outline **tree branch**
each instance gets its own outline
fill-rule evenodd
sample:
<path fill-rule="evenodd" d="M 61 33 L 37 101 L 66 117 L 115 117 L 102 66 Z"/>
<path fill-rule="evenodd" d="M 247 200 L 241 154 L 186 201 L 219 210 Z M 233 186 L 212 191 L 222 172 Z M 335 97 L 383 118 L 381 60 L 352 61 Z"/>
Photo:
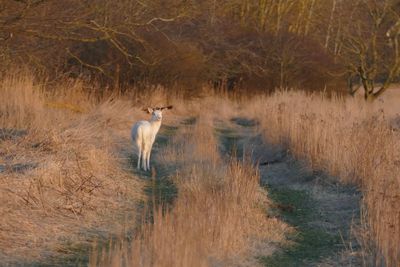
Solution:
<path fill-rule="evenodd" d="M 74 54 L 67 48 L 66 50 L 68 54 L 76 60 L 82 65 L 86 67 L 94 69 L 100 72 L 106 76 L 107 77 L 111 79 L 112 79 L 104 70 L 104 69 L 99 66 L 90 64 L 85 62 L 77 56 Z"/>

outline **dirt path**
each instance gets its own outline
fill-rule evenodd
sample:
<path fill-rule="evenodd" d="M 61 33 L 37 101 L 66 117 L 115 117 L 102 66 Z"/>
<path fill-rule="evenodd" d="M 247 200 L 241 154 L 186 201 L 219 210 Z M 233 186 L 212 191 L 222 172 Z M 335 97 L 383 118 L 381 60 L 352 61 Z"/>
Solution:
<path fill-rule="evenodd" d="M 267 266 L 280 266 L 284 267 L 297 266 L 360 266 L 360 259 L 357 255 L 359 248 L 351 233 L 351 223 L 357 224 L 359 213 L 359 206 L 361 194 L 354 188 L 338 184 L 334 178 L 322 173 L 314 172 L 306 168 L 304 164 L 295 160 L 280 147 L 265 143 L 257 131 L 257 122 L 240 118 L 233 118 L 230 123 L 217 122 L 217 130 L 222 145 L 221 152 L 230 154 L 235 153 L 239 158 L 246 154 L 250 154 L 254 164 L 266 162 L 271 163 L 264 166 L 260 166 L 261 184 L 266 187 L 269 193 L 269 198 L 273 200 L 276 207 L 268 212 L 273 216 L 277 216 L 296 228 L 296 233 L 288 238 L 293 241 L 293 245 L 282 248 L 276 253 L 268 257 L 262 257 L 261 261 Z"/>

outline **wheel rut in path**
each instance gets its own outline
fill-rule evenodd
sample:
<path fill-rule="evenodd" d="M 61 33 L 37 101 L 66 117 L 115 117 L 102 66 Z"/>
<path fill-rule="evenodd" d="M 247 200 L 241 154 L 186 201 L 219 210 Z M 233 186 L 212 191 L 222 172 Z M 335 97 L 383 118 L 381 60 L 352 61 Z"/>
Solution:
<path fill-rule="evenodd" d="M 268 212 L 268 216 L 275 216 L 283 220 L 295 228 L 295 233 L 287 236 L 292 244 L 279 249 L 273 255 L 266 257 L 260 256 L 260 261 L 266 266 L 280 266 L 284 267 L 297 266 L 361 266 L 360 249 L 351 230 L 353 226 L 359 223 L 361 193 L 354 187 L 339 184 L 336 179 L 324 173 L 310 170 L 305 163 L 296 160 L 288 154 L 286 150 L 279 146 L 266 143 L 257 128 L 258 123 L 252 120 L 241 118 L 234 118 L 229 122 L 216 121 L 216 132 L 219 137 L 221 146 L 221 154 L 241 158 L 247 155 L 251 158 L 252 162 L 259 167 L 261 179 L 260 184 L 267 189 L 269 197 L 274 203 Z"/>

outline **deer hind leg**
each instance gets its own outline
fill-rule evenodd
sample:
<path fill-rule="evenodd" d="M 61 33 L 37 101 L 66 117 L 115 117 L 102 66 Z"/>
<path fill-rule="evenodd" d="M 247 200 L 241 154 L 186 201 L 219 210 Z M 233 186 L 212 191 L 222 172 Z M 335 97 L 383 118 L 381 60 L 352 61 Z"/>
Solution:
<path fill-rule="evenodd" d="M 137 169 L 141 169 L 140 168 L 141 159 L 143 155 L 143 149 L 142 149 L 143 147 L 140 141 L 139 142 L 140 138 L 137 138 L 135 143 L 138 160 L 137 161 Z"/>

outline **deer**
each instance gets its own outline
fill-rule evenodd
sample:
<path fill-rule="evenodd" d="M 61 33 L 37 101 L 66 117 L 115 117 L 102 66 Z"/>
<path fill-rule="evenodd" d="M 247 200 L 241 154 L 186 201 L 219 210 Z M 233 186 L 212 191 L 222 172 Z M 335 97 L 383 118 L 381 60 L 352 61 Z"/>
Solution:
<path fill-rule="evenodd" d="M 147 121 L 148 120 L 142 120 L 135 123 L 132 127 L 131 132 L 131 136 L 134 146 L 135 146 L 138 159 L 137 164 L 137 169 L 140 169 L 140 165 L 144 171 L 150 170 L 150 159 L 152 147 L 154 143 L 157 134 L 161 126 L 163 109 L 164 110 L 173 108 L 173 106 L 168 106 L 164 107 L 158 107 L 142 109 L 151 115 L 151 119 Z"/>

